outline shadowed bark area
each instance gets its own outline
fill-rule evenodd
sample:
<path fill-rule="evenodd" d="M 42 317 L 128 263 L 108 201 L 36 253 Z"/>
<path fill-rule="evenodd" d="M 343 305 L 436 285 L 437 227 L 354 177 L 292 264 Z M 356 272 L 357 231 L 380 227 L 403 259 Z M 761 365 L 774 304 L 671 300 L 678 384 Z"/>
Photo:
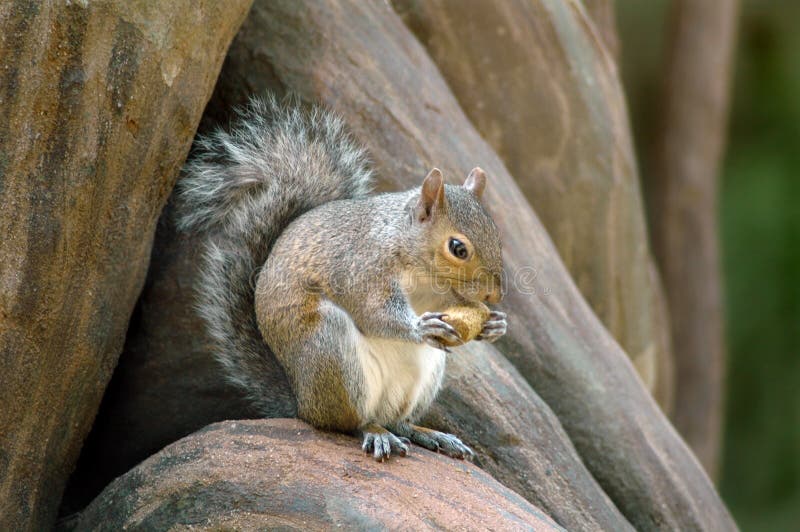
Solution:
<path fill-rule="evenodd" d="M 449 0 L 395 0 L 394 4 L 409 27 L 424 44 L 475 127 L 499 154 L 547 229 L 573 278 L 592 308 L 629 355 L 642 379 L 668 412 L 672 386 L 669 345 L 663 341 L 669 326 L 659 301 L 663 297 L 657 276 L 651 275 L 652 265 L 638 174 L 629 132 L 626 106 L 614 64 L 579 2 L 556 0 L 493 2 Z"/>
<path fill-rule="evenodd" d="M 589 468 L 626 517 L 638 528 L 693 529 L 731 529 L 735 527 L 707 476 L 646 391 L 626 356 L 584 301 L 559 258 L 553 244 L 499 158 L 471 126 L 429 57 L 386 4 L 351 2 L 264 2 L 257 2 L 231 50 L 218 87 L 216 104 L 223 107 L 268 88 L 294 91 L 308 101 L 321 101 L 340 112 L 367 146 L 387 189 L 415 186 L 431 166 L 439 166 L 451 181 L 459 181 L 475 164 L 484 167 L 491 179 L 484 198 L 504 238 L 505 258 L 511 281 L 505 307 L 511 314 L 509 334 L 499 347 L 555 412 Z"/>
<path fill-rule="evenodd" d="M 654 247 L 665 285 L 671 317 L 676 370 L 675 424 L 711 475 L 716 476 L 721 434 L 722 392 L 724 373 L 724 350 L 717 214 L 717 176 L 726 134 L 731 74 L 738 7 L 738 1 L 702 2 L 676 0 L 672 9 L 661 105 L 661 124 L 655 144 L 652 181 L 649 192 Z"/>
<path fill-rule="evenodd" d="M 130 323 L 122 355 L 109 384 L 91 431 L 85 442 L 75 471 L 70 478 L 61 507 L 62 516 L 82 509 L 112 480 L 166 445 L 213 422 L 231 419 L 257 417 L 237 389 L 225 380 L 221 368 L 209 352 L 210 339 L 194 309 L 197 267 L 201 259 L 201 245 L 198 239 L 177 234 L 171 223 L 171 210 L 169 204 L 159 220 L 146 282 Z M 280 415 L 291 417 L 297 415 L 291 404 Z M 274 387 L 282 386 L 289 391 L 289 381 L 274 382 Z"/>
<path fill-rule="evenodd" d="M 544 513 L 476 467 L 413 446 L 409 457 L 376 465 L 370 456 L 352 452 L 352 440 L 345 436 L 318 431 L 297 420 L 276 419 L 265 421 L 240 421 L 215 424 L 169 446 L 110 484 L 79 518 L 75 530 L 170 530 L 196 526 L 216 530 L 294 529 L 317 530 L 333 528 L 427 530 L 436 529 L 563 530 Z"/>
<path fill-rule="evenodd" d="M 0 226 L 0 433 L 0 530 L 47 530 L 52 524 L 66 479 L 72 469 L 120 351 L 130 315 L 144 280 L 156 221 L 184 159 L 230 41 L 249 7 L 249 1 L 228 2 L 224 8 L 213 1 L 125 2 L 12 2 L 0 4 L 0 205 L 4 206 Z"/>

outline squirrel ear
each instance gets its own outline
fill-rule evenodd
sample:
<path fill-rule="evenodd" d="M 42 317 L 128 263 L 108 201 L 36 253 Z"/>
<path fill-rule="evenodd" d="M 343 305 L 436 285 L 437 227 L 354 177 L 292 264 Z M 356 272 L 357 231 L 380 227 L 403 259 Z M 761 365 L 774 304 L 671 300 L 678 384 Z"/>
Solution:
<path fill-rule="evenodd" d="M 424 222 L 430 219 L 436 211 L 444 207 L 444 184 L 442 172 L 437 168 L 433 168 L 424 179 L 421 189 L 420 197 L 417 205 L 415 209 L 415 216 L 418 221 Z"/>
<path fill-rule="evenodd" d="M 486 183 L 486 174 L 480 167 L 474 167 L 469 174 L 463 185 L 463 187 L 470 191 L 476 198 L 481 199 Z"/>

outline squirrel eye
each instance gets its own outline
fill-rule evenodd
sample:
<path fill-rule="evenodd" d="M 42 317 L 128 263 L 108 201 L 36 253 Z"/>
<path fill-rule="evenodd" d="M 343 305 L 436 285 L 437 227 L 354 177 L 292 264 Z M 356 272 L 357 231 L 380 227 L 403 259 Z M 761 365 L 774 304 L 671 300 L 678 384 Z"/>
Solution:
<path fill-rule="evenodd" d="M 466 259 L 468 255 L 468 250 L 465 244 L 461 241 L 451 237 L 448 247 L 451 254 L 456 257 L 462 260 Z"/>

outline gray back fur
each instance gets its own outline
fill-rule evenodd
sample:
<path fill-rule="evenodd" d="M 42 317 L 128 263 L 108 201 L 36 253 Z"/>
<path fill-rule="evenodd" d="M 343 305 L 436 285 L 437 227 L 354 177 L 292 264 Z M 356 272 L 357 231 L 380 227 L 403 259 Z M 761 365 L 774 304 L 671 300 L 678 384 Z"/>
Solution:
<path fill-rule="evenodd" d="M 271 98 L 255 99 L 237 112 L 237 119 L 229 130 L 219 130 L 197 140 L 192 158 L 185 166 L 178 186 L 178 226 L 180 230 L 206 235 L 197 293 L 197 307 L 213 341 L 214 355 L 223 366 L 229 380 L 242 388 L 263 416 L 294 415 L 296 407 L 287 379 L 259 332 L 254 307 L 254 289 L 256 276 L 281 232 L 295 218 L 315 207 L 334 200 L 366 197 L 372 180 L 364 150 L 353 141 L 339 118 L 318 108 L 305 111 L 296 106 L 285 106 Z"/>

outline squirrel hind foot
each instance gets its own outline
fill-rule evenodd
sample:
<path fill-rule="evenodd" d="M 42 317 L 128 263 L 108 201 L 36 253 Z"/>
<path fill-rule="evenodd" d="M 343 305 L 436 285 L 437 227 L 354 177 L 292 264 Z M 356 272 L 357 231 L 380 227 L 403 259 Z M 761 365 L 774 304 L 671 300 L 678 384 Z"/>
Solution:
<path fill-rule="evenodd" d="M 459 438 L 454 435 L 437 431 L 416 425 L 405 423 L 401 423 L 391 428 L 395 433 L 401 436 L 406 437 L 412 442 L 431 451 L 438 452 L 457 459 L 465 459 L 471 461 L 474 459 L 475 455 L 471 448 L 462 442 Z"/>
<path fill-rule="evenodd" d="M 393 454 L 401 456 L 405 456 L 409 453 L 410 439 L 403 437 L 398 437 L 386 429 L 376 424 L 369 424 L 360 430 L 363 437 L 362 450 L 367 454 L 371 454 L 376 461 L 381 462 L 388 459 Z"/>

